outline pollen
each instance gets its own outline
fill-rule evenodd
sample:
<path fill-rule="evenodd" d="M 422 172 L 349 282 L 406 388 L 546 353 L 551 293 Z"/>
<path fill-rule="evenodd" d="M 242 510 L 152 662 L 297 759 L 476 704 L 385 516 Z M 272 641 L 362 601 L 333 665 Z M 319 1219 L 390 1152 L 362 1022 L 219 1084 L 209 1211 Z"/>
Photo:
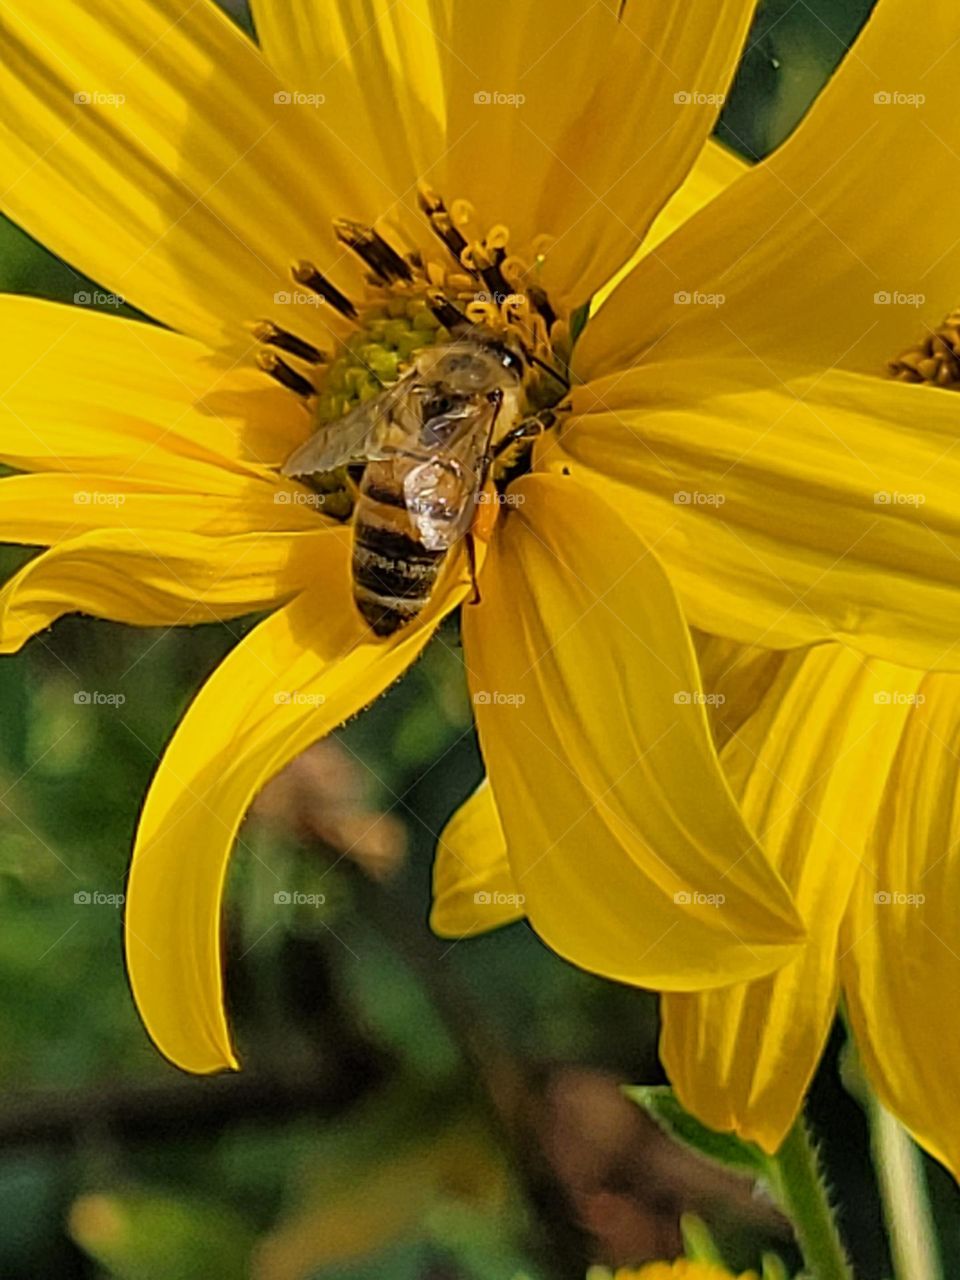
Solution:
<path fill-rule="evenodd" d="M 895 359 L 888 362 L 888 369 L 898 380 L 914 383 L 919 383 L 960 390 L 960 309 L 956 309 L 949 314 L 935 331 L 931 332 L 921 344 L 906 351 Z"/>
<path fill-rule="evenodd" d="M 502 223 L 482 230 L 468 200 L 454 200 L 449 207 L 437 193 L 422 187 L 418 201 L 430 233 L 423 238 L 432 251 L 392 244 L 376 229 L 347 218 L 337 218 L 332 226 L 339 242 L 359 257 L 366 268 L 361 296 L 348 298 L 310 261 L 295 262 L 291 274 L 297 284 L 310 290 L 355 327 L 334 353 L 326 353 L 270 321 L 260 320 L 250 327 L 261 348 L 257 360 L 263 370 L 306 402 L 317 425 L 338 420 L 400 379 L 423 348 L 449 342 L 455 334 L 475 324 L 517 346 L 527 359 L 523 412 L 537 413 L 556 404 L 567 389 L 571 341 L 570 319 L 553 306 L 539 279 L 545 246 L 537 241 L 526 258 L 511 252 L 510 228 Z"/>

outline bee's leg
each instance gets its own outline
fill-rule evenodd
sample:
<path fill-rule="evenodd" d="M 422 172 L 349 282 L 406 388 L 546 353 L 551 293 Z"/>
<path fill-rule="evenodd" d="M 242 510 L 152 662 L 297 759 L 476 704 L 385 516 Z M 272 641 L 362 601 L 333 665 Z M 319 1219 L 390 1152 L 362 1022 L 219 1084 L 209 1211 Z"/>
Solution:
<path fill-rule="evenodd" d="M 538 415 L 524 420 L 511 429 L 494 447 L 491 454 L 491 461 L 495 463 L 517 446 L 528 440 L 533 440 L 546 431 L 550 424 Z"/>
<path fill-rule="evenodd" d="M 472 605 L 478 605 L 481 601 L 481 597 L 478 580 L 475 538 L 469 531 L 466 535 L 466 547 L 470 577 L 473 587 L 473 594 L 468 603 Z"/>

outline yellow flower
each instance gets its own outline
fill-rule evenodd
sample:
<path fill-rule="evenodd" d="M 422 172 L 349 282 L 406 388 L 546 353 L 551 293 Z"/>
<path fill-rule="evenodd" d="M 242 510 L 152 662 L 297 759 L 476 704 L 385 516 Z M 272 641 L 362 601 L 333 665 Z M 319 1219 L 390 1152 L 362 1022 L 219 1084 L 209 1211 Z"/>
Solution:
<path fill-rule="evenodd" d="M 67 0 L 48 8 L 11 0 L 0 11 L 2 208 L 61 256 L 167 329 L 21 299 L 4 300 L 0 459 L 27 474 L 2 482 L 0 532 L 9 540 L 50 546 L 10 581 L 0 598 L 0 648 L 10 651 L 67 611 L 160 626 L 271 610 L 199 692 L 166 751 L 143 809 L 128 889 L 127 952 L 134 993 L 155 1042 L 179 1065 L 206 1072 L 235 1062 L 221 1002 L 219 911 L 229 854 L 251 797 L 289 759 L 375 698 L 414 660 L 438 625 L 471 591 L 462 556 L 454 557 L 426 612 L 384 640 L 364 627 L 350 597 L 350 529 L 321 513 L 315 489 L 280 478 L 279 468 L 316 425 L 372 391 L 367 369 L 395 369 L 447 314 L 438 293 L 486 320 L 518 329 L 548 366 L 570 372 L 574 386 L 494 529 L 481 573 L 482 603 L 463 610 L 465 656 L 490 783 L 455 821 L 454 831 L 493 838 L 451 870 L 452 834 L 438 866 L 437 927 L 447 930 L 465 896 L 486 924 L 518 905 L 470 898 L 477 852 L 518 895 L 535 930 L 563 956 L 612 978 L 683 992 L 761 977 L 792 958 L 801 932 L 787 891 L 742 820 L 711 741 L 687 620 L 741 642 L 791 646 L 834 639 L 890 660 L 951 669 L 960 537 L 953 499 L 960 463 L 947 446 L 955 411 L 942 395 L 875 377 L 878 359 L 900 349 L 912 316 L 871 303 L 880 280 L 898 286 L 923 264 L 930 307 L 955 299 L 952 213 L 926 189 L 943 157 L 909 111 L 874 112 L 872 74 L 906 77 L 923 47 L 939 54 L 924 82 L 935 120 L 949 118 L 953 97 L 952 9 L 934 2 L 909 51 L 885 34 L 910 16 L 903 0 L 883 0 L 863 42 L 862 69 L 844 69 L 806 124 L 772 163 L 750 172 L 706 143 L 753 12 L 746 0 L 709 0 L 671 13 L 653 2 L 455 5 L 449 0 L 389 4 L 253 3 L 259 50 L 207 0 Z M 915 489 L 936 462 L 939 478 L 919 528 L 872 501 L 878 488 Z M 644 242 L 646 250 L 570 349 L 580 308 Z M 664 240 L 676 224 L 727 182 L 730 189 Z M 901 155 L 912 181 L 889 183 L 891 157 Z"/>
<path fill-rule="evenodd" d="M 646 1264 L 637 1269 L 619 1269 L 614 1273 L 595 1267 L 588 1275 L 588 1280 L 738 1280 L 736 1276 L 725 1268 L 714 1264 L 681 1259 L 673 1262 L 655 1262 Z M 740 1274 L 739 1280 L 758 1280 L 753 1271 Z"/>
<path fill-rule="evenodd" d="M 841 994 L 863 1066 L 876 1095 L 930 1153 L 960 1175 L 960 1142 L 954 1117 L 960 1062 L 951 1034 L 960 979 L 954 920 L 960 887 L 958 788 L 960 781 L 960 683 L 955 675 L 923 672 L 872 661 L 833 644 L 794 654 L 748 653 L 713 639 L 702 644 L 705 685 L 728 690 L 735 713 L 731 726 L 720 723 L 721 759 L 743 808 L 793 891 L 808 928 L 808 941 L 798 958 L 769 979 L 732 986 L 723 992 L 664 997 L 661 1054 L 683 1104 L 712 1128 L 735 1131 L 772 1152 L 779 1146 L 798 1113 L 830 1031 Z"/>

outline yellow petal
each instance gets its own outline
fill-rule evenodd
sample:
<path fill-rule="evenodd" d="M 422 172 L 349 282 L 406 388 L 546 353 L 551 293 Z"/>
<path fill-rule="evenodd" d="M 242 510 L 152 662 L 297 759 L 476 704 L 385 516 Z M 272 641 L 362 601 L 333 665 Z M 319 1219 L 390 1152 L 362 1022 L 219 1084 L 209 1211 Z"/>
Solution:
<path fill-rule="evenodd" d="M 854 881 L 861 871 L 888 772 L 921 675 L 886 663 L 871 662 L 840 646 L 828 645 L 789 655 L 758 710 L 721 753 L 721 760 L 747 821 L 757 830 L 766 851 L 792 891 L 809 935 L 799 956 L 770 977 L 709 992 L 664 997 L 661 1059 L 683 1105 L 712 1129 L 733 1131 L 773 1153 L 795 1120 L 833 1022 L 838 985 L 836 960 L 841 923 Z"/>
<path fill-rule="evenodd" d="M 286 487 L 264 468 L 281 462 L 311 431 L 309 416 L 295 397 L 258 371 L 225 366 L 202 344 L 147 324 L 32 299 L 0 296 L 0 323 L 5 337 L 0 349 L 0 460 L 24 470 L 86 471 L 207 492 L 236 492 L 238 475 L 255 476 Z"/>
<path fill-rule="evenodd" d="M 793 955 L 800 933 L 789 897 L 739 816 L 710 740 L 690 638 L 668 581 L 647 545 L 599 498 L 566 477 L 532 475 L 518 482 L 480 581 L 481 603 L 464 611 L 464 644 L 481 745 L 505 833 L 513 875 L 531 924 L 552 948 L 578 965 L 616 979 L 673 990 L 708 987 L 771 971 Z"/>
<path fill-rule="evenodd" d="M 139 626 L 180 625 L 224 619 L 275 606 L 312 582 L 320 562 L 349 544 L 349 530 L 334 528 L 312 533 L 247 534 L 213 538 L 191 533 L 120 528 L 96 529 L 62 542 L 31 560 L 7 582 L 0 593 L 0 652 L 12 652 L 65 613 L 78 612 Z"/>
<path fill-rule="evenodd" d="M 858 879 L 844 932 L 841 974 L 848 1011 L 864 1066 L 880 1101 L 897 1116 L 927 1150 L 960 1176 L 960 1133 L 956 1121 L 956 1102 L 960 1070 L 960 1051 L 955 1033 L 960 1007 L 960 949 L 957 938 L 957 904 L 960 899 L 960 809 L 960 680 L 955 676 L 930 675 L 919 688 L 924 701 L 912 709 L 876 828 L 871 864 Z"/>
<path fill-rule="evenodd" d="M 762 701 L 768 694 L 786 658 L 786 652 L 739 645 L 723 638 L 694 631 L 693 636 L 704 689 L 708 695 L 707 709 L 715 742 L 719 751 L 759 708 Z"/>
<path fill-rule="evenodd" d="M 692 623 L 706 631 L 763 647 L 789 647 L 827 639 L 840 640 L 882 658 L 924 668 L 960 668 L 960 514 L 955 497 L 960 485 L 956 400 L 953 393 L 836 371 L 803 376 L 784 366 L 693 362 L 640 366 L 627 374 L 581 389 L 574 397 L 576 413 L 558 443 L 546 438 L 539 455 L 552 471 L 568 467 L 581 482 L 599 485 L 640 535 L 654 543 Z"/>
<path fill-rule="evenodd" d="M 443 130 L 445 111 L 439 67 L 441 24 L 434 21 L 432 0 L 405 0 L 402 4 L 373 0 L 361 7 L 349 0 L 288 0 L 280 5 L 268 0 L 253 0 L 252 7 L 258 39 L 265 55 L 282 80 L 299 91 L 324 97 L 316 116 L 325 129 L 325 150 L 332 150 L 346 164 L 360 167 L 367 174 L 379 213 L 388 214 L 404 195 L 412 206 L 413 187 L 435 157 L 444 151 Z"/>
<path fill-rule="evenodd" d="M 236 1064 L 222 1003 L 220 910 L 227 865 L 242 818 L 257 791 L 295 756 L 366 705 L 401 674 L 420 652 L 442 614 L 459 602 L 466 588 L 440 594 L 423 622 L 404 629 L 389 641 L 371 642 L 352 607 L 347 590 L 347 558 L 345 554 L 317 559 L 314 587 L 255 628 L 223 662 L 195 699 L 165 752 L 143 810 L 128 885 L 126 917 L 127 960 L 134 995 L 147 1028 L 161 1051 L 183 1069 L 206 1073 Z"/>
<path fill-rule="evenodd" d="M 442 6 L 448 22 L 441 45 L 447 108 L 447 147 L 434 184 L 454 197 L 465 197 L 477 208 L 480 225 L 508 224 L 517 248 L 543 233 L 551 237 L 540 279 L 555 296 L 582 303 L 634 253 L 654 218 L 687 175 L 712 128 L 733 73 L 754 6 L 752 0 L 707 0 L 696 6 L 586 5 L 579 0 L 556 0 L 549 5 L 518 5 L 511 0 L 490 0 L 484 5 L 461 5 L 449 0 Z"/>
<path fill-rule="evenodd" d="M 319 527 L 316 509 L 305 502 L 290 501 L 291 492 L 251 478 L 235 477 L 235 492 L 228 494 L 169 489 L 129 478 L 120 480 L 94 474 L 77 472 L 10 476 L 0 480 L 0 539 L 7 542 L 34 545 L 49 545 L 101 529 L 135 530 L 154 547 L 162 548 L 164 534 L 179 532 L 220 538 L 241 534 L 268 534 L 280 532 L 316 532 Z M 187 476 L 195 476 L 201 469 L 200 465 L 187 469 Z M 218 470 L 213 473 L 219 480 L 223 474 Z"/>
<path fill-rule="evenodd" d="M 643 258 L 649 254 L 749 168 L 748 162 L 712 138 L 704 145 L 693 167 L 682 184 L 658 215 L 639 248 L 626 265 L 595 294 L 591 310 L 595 312 Z"/>
<path fill-rule="evenodd" d="M 485 779 L 471 797 L 457 811 L 439 836 L 433 870 L 433 903 L 430 920 L 431 926 L 439 936 L 456 938 L 491 929 L 524 917 L 522 898 L 512 877 L 503 829 L 489 782 Z"/>
<path fill-rule="evenodd" d="M 54 7 L 12 0 L 0 12 L 0 169 L 4 176 L 0 208 L 48 247 L 103 286 L 173 328 L 216 344 L 231 340 L 250 346 L 243 322 L 267 316 L 322 345 L 341 324 L 332 309 L 275 301 L 275 295 L 291 291 L 290 264 L 296 258 L 312 259 L 348 292 L 357 276 L 332 237 L 331 216 L 342 211 L 362 215 L 369 199 L 362 167 L 334 153 L 316 107 L 293 102 L 260 53 L 211 0 L 185 5 L 178 0 L 63 0 Z"/>
<path fill-rule="evenodd" d="M 730 354 L 808 361 L 812 365 L 881 373 L 887 360 L 920 340 L 960 301 L 960 265 L 953 197 L 960 158 L 943 121 L 952 118 L 960 61 L 955 9 L 947 0 L 924 5 L 922 21 L 910 0 L 881 0 L 834 77 L 790 139 L 767 160 L 759 164 L 638 268 L 587 330 L 578 348 L 578 369 L 592 377 L 624 369 L 654 349 L 659 360 Z M 675 303 L 676 294 L 723 295 L 721 308 Z"/>

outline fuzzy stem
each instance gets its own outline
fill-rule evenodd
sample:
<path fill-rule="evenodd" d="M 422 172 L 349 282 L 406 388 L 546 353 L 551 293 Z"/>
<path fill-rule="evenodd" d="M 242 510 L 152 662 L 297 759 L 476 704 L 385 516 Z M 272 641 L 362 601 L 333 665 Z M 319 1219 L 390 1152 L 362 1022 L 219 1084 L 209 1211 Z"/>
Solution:
<path fill-rule="evenodd" d="M 855 1280 L 841 1240 L 815 1149 L 803 1117 L 797 1120 L 777 1154 L 771 1161 L 774 1193 L 793 1226 L 809 1275 L 816 1280 Z"/>

